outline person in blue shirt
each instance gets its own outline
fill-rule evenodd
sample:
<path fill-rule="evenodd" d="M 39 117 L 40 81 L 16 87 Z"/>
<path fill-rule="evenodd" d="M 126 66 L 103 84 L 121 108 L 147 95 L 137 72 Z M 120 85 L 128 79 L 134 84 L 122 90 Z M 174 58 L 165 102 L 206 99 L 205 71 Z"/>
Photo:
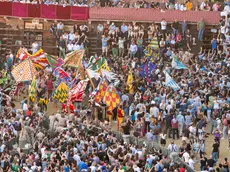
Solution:
<path fill-rule="evenodd" d="M 104 36 L 103 34 L 102 39 L 102 54 L 106 56 L 107 58 L 108 52 L 108 42 L 109 38 Z"/>
<path fill-rule="evenodd" d="M 81 172 L 83 170 L 87 170 L 88 168 L 88 166 L 85 162 L 81 161 L 77 163 L 79 172 Z"/>
<path fill-rule="evenodd" d="M 127 39 L 128 35 L 128 26 L 124 24 L 126 23 L 123 23 L 120 29 L 121 31 L 121 36 L 122 38 L 126 37 Z"/>
<path fill-rule="evenodd" d="M 64 170 L 64 172 L 70 172 L 70 165 L 66 163 L 65 163 L 63 168 Z"/>
<path fill-rule="evenodd" d="M 212 55 L 216 50 L 217 52 L 217 41 L 215 37 L 211 40 L 212 51 Z"/>

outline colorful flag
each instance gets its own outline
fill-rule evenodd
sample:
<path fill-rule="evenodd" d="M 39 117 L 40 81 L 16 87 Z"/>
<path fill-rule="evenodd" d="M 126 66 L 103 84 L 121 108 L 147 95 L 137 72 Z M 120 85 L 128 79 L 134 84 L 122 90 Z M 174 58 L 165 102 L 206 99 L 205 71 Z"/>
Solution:
<path fill-rule="evenodd" d="M 156 69 L 156 65 L 152 62 L 151 61 L 147 61 L 146 63 L 141 65 L 140 68 L 140 75 L 145 78 L 146 78 L 148 83 L 150 83 L 151 79 L 152 71 Z"/>
<path fill-rule="evenodd" d="M 65 70 L 60 67 L 59 67 L 55 69 L 53 73 L 54 76 L 59 79 L 63 82 L 67 83 L 71 81 L 71 76 L 67 73 L 64 71 Z"/>
<path fill-rule="evenodd" d="M 20 63 L 13 69 L 11 73 L 12 73 L 13 76 L 16 81 L 16 82 L 31 81 L 36 72 L 36 70 L 31 60 L 29 58 L 25 60 Z"/>
<path fill-rule="evenodd" d="M 10 96 L 11 97 L 15 97 L 13 96 L 17 95 L 19 89 L 19 85 L 18 82 L 14 82 L 13 84 L 9 85 L 2 90 L 2 92 Z"/>
<path fill-rule="evenodd" d="M 75 78 L 71 80 L 73 81 L 69 81 L 67 84 L 69 88 L 73 88 L 77 82 L 80 76 L 80 74 L 78 74 L 74 77 Z"/>
<path fill-rule="evenodd" d="M 68 100 L 68 102 L 72 102 L 70 101 L 77 102 L 82 102 L 83 99 L 82 98 L 84 91 L 86 88 L 88 83 L 88 79 L 84 80 L 82 80 L 73 88 L 69 91 Z"/>
<path fill-rule="evenodd" d="M 106 80 L 105 79 L 101 81 L 98 87 L 97 89 L 96 87 L 97 92 L 96 90 L 94 98 L 96 103 L 102 102 L 101 101 L 103 98 L 105 94 L 106 90 L 108 86 L 108 84 Z"/>
<path fill-rule="evenodd" d="M 46 56 L 45 52 L 41 49 L 39 50 L 35 53 L 30 56 L 30 58 L 35 66 L 36 67 L 42 69 L 44 69 L 47 65 L 48 67 L 49 63 L 46 57 Z"/>
<path fill-rule="evenodd" d="M 151 57 L 153 53 L 153 52 L 152 48 L 147 46 L 144 50 L 145 51 L 143 51 L 146 57 Z"/>
<path fill-rule="evenodd" d="M 17 53 L 16 56 L 17 59 L 18 57 L 21 61 L 26 59 L 30 56 L 31 56 L 27 51 L 25 48 L 20 48 Z"/>
<path fill-rule="evenodd" d="M 30 86 L 29 93 L 29 99 L 31 102 L 35 102 L 36 94 L 36 77 L 34 76 Z"/>
<path fill-rule="evenodd" d="M 50 55 L 46 54 L 46 57 L 49 64 L 52 69 L 53 67 L 53 69 L 58 67 L 62 65 L 63 63 L 64 65 L 64 60 L 61 59 L 63 58 L 56 58 Z"/>
<path fill-rule="evenodd" d="M 155 50 L 159 49 L 159 46 L 157 37 L 153 37 L 153 38 L 148 45 L 148 47 L 153 48 L 151 49 Z"/>
<path fill-rule="evenodd" d="M 91 78 L 95 78 L 97 81 L 100 77 L 101 78 L 99 73 L 90 69 L 86 69 L 86 73 L 87 72 L 89 77 Z"/>
<path fill-rule="evenodd" d="M 52 96 L 52 97 L 60 102 L 64 103 L 68 98 L 69 87 L 63 82 L 61 82 L 54 92 Z"/>
<path fill-rule="evenodd" d="M 179 90 L 180 88 L 180 87 L 172 78 L 164 69 L 163 73 L 165 74 L 165 80 L 164 84 L 166 87 L 170 87 L 175 91 Z"/>
<path fill-rule="evenodd" d="M 172 64 L 172 68 L 179 69 L 188 69 L 186 66 L 175 57 L 173 57 Z"/>
<path fill-rule="evenodd" d="M 84 50 L 76 50 L 78 51 L 74 51 L 67 54 L 64 60 L 64 64 L 68 66 L 79 68 L 82 61 L 82 59 L 84 55 Z"/>
<path fill-rule="evenodd" d="M 133 95 L 133 76 L 132 71 L 129 71 L 129 75 L 128 76 L 126 86 L 127 84 L 127 89 L 131 95 L 132 93 Z"/>
<path fill-rule="evenodd" d="M 92 70 L 97 71 L 101 69 L 107 69 L 105 70 L 110 71 L 107 61 L 105 58 L 106 57 L 100 57 L 96 58 L 95 56 L 91 56 L 91 57 L 88 63 L 88 68 Z"/>
<path fill-rule="evenodd" d="M 125 114 L 123 109 L 120 107 L 118 107 L 117 110 L 117 119 L 118 123 L 117 121 L 118 128 L 120 126 L 123 121 L 124 117 L 124 113 Z"/>
<path fill-rule="evenodd" d="M 106 78 L 109 82 L 116 81 L 118 80 L 117 76 L 118 75 L 113 72 L 109 71 L 105 69 L 101 69 L 101 71 L 102 77 Z"/>
<path fill-rule="evenodd" d="M 103 100 L 103 101 L 107 106 L 107 110 L 110 111 L 111 111 L 119 105 L 121 101 L 120 97 L 117 92 L 117 91 L 114 86 L 110 85 L 109 85 L 106 90 Z"/>

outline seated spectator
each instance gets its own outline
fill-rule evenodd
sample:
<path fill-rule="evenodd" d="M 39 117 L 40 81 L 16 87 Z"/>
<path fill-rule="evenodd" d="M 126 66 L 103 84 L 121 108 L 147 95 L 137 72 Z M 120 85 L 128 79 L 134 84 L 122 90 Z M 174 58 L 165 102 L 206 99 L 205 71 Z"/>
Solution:
<path fill-rule="evenodd" d="M 174 6 L 175 10 L 180 10 L 180 8 L 181 4 L 178 2 L 176 2 Z"/>
<path fill-rule="evenodd" d="M 219 9 L 221 6 L 218 1 L 217 2 L 213 4 L 212 9 L 214 11 L 219 11 Z"/>
<path fill-rule="evenodd" d="M 81 49 L 81 45 L 80 47 L 79 43 L 76 42 L 73 47 L 73 51 L 80 50 Z"/>
<path fill-rule="evenodd" d="M 120 30 L 121 30 L 121 36 L 122 38 L 126 37 L 127 39 L 128 35 L 128 26 L 124 23 L 123 23 Z"/>
<path fill-rule="evenodd" d="M 63 32 L 65 33 L 62 35 L 63 38 L 66 42 L 67 44 L 68 40 L 68 36 L 67 32 Z"/>
<path fill-rule="evenodd" d="M 188 11 L 192 10 L 193 6 L 193 3 L 189 0 L 188 0 L 185 5 L 187 10 L 190 10 Z"/>
<path fill-rule="evenodd" d="M 90 2 L 89 7 L 96 7 L 97 5 L 97 4 L 96 0 L 94 0 Z"/>
<path fill-rule="evenodd" d="M 103 33 L 103 25 L 101 24 L 100 23 L 97 27 L 97 33 L 98 35 L 102 35 Z"/>
<path fill-rule="evenodd" d="M 199 7 L 200 10 L 203 11 L 205 10 L 207 3 L 206 5 L 206 1 L 202 1 Z"/>
<path fill-rule="evenodd" d="M 114 23 L 112 23 L 109 27 L 109 33 L 108 33 L 111 37 L 115 35 L 115 33 L 116 27 Z"/>
<path fill-rule="evenodd" d="M 186 11 L 187 10 L 187 6 L 186 8 L 185 4 L 182 3 L 180 6 L 180 11 Z"/>
<path fill-rule="evenodd" d="M 211 9 L 209 2 L 208 1 L 205 7 L 205 11 L 210 11 Z"/>
<path fill-rule="evenodd" d="M 73 31 L 72 30 L 70 34 L 69 32 L 68 39 L 70 41 L 74 41 L 75 40 L 75 36 Z"/>
<path fill-rule="evenodd" d="M 73 51 L 73 48 L 74 46 L 71 40 L 67 45 L 67 53 Z"/>

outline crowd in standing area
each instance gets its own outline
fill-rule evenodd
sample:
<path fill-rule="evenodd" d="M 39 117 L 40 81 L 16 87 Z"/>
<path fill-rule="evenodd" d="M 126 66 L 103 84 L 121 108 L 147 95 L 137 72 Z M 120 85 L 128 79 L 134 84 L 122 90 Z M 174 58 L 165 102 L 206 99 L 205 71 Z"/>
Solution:
<path fill-rule="evenodd" d="M 116 87 L 122 101 L 118 108 L 124 109 L 124 118 L 120 128 L 125 136 L 130 135 L 139 138 L 145 138 L 147 142 L 153 142 L 158 143 L 170 151 L 172 155 L 179 155 L 190 168 L 194 169 L 197 163 L 198 171 L 221 171 L 228 172 L 230 167 L 228 156 L 224 157 L 221 153 L 228 154 L 230 147 L 230 83 L 229 36 L 229 29 L 228 6 L 225 6 L 219 28 L 215 32 L 209 49 L 200 47 L 200 53 L 193 53 L 194 49 L 204 41 L 205 22 L 202 18 L 197 24 L 197 35 L 192 35 L 189 30 L 189 22 L 176 20 L 172 23 L 168 23 L 164 18 L 159 25 L 154 23 L 149 26 L 133 22 L 129 24 L 124 23 L 120 26 L 112 22 L 108 24 L 99 24 L 97 28 L 98 37 L 101 37 L 102 55 L 98 52 L 97 57 L 106 57 L 110 71 L 116 73 L 119 83 Z M 43 115 L 47 110 L 46 97 L 56 106 L 56 101 L 48 98 L 55 88 L 56 78 L 52 75 L 52 71 L 40 70 L 36 80 L 37 103 L 31 103 L 25 96 L 20 102 L 20 108 L 16 107 L 16 101 L 5 88 L 10 87 L 14 82 L 11 74 L 11 70 L 17 62 L 11 52 L 7 57 L 0 75 L 0 85 L 5 93 L 1 92 L 0 151 L 2 171 L 38 171 L 63 171 L 67 172 L 74 171 L 110 172 L 175 171 L 186 171 L 185 167 L 173 160 L 171 156 L 166 156 L 160 151 L 147 149 L 144 145 L 141 147 L 118 140 L 110 130 L 113 122 L 103 118 L 103 112 L 99 109 L 97 123 L 102 129 L 98 131 L 92 122 L 97 120 L 94 111 L 103 103 L 95 104 L 92 97 L 88 96 L 92 86 L 87 86 L 84 98 L 87 100 L 77 104 L 71 111 L 65 114 L 59 112 L 52 114 Z M 87 25 L 75 25 L 74 30 L 68 33 L 64 30 L 64 24 L 60 22 L 50 27 L 50 34 L 56 38 L 60 51 L 60 58 L 69 52 L 86 48 L 88 43 L 86 34 L 90 31 Z M 76 76 L 76 70 L 72 68 L 65 68 L 66 72 L 73 78 Z M 130 72 L 133 76 L 131 87 L 126 83 Z M 112 112 L 113 120 L 117 120 L 117 107 Z M 207 149 L 208 145 L 207 138 L 212 141 L 211 152 Z M 171 82 L 167 83 L 167 74 L 171 76 Z M 15 139 L 17 144 L 11 145 L 9 141 Z M 20 149 L 22 143 L 26 142 L 25 149 Z M 87 67 L 88 59 L 84 58 L 83 62 Z M 181 145 L 177 144 L 177 140 L 181 140 Z M 34 150 L 27 154 L 28 149 Z M 30 85 L 26 81 L 23 85 Z M 175 61 L 180 63 L 175 66 Z M 27 96 L 27 90 L 23 92 Z M 150 62 L 154 66 L 149 66 Z M 93 101 L 88 101 L 88 97 Z"/>
<path fill-rule="evenodd" d="M 10 107 L 4 109 L 5 113 L 10 112 L 7 116 L 2 117 L 0 125 L 1 127 L 1 169 L 4 171 L 10 171 L 17 172 L 21 171 L 26 172 L 55 172 L 59 171 L 70 172 L 70 171 L 75 172 L 77 171 L 82 172 L 86 171 L 91 172 L 110 172 L 121 172 L 128 171 L 132 172 L 151 171 L 164 171 L 177 169 L 184 170 L 184 167 L 176 162 L 171 161 L 169 157 L 162 155 L 162 152 L 154 150 L 155 149 L 147 151 L 147 147 L 141 147 L 119 141 L 110 131 L 105 129 L 109 127 L 107 123 L 101 123 L 103 128 L 103 129 L 97 127 L 92 123 L 93 115 L 90 108 L 84 109 L 76 109 L 75 113 L 64 115 L 59 113 L 48 117 L 37 111 L 35 107 L 31 107 L 25 99 L 22 103 L 22 110 L 20 109 L 15 110 L 14 101 L 9 99 L 6 100 L 11 103 Z M 24 150 L 9 144 L 9 140 L 13 139 L 19 139 L 19 147 L 21 142 L 27 140 Z M 31 114 L 26 113 L 26 117 L 23 113 L 27 105 Z M 45 132 L 49 127 L 49 133 Z M 27 150 L 32 150 L 28 154 Z"/>
<path fill-rule="evenodd" d="M 60 50 L 59 53 L 59 57 L 65 57 L 65 53 L 66 54 L 70 52 L 79 50 L 83 49 L 87 49 L 89 42 L 87 35 L 88 35 L 89 30 L 88 26 L 84 24 L 80 25 L 76 24 L 73 26 L 72 30 L 68 32 L 64 30 L 65 25 L 61 22 L 56 23 L 58 24 L 54 23 L 50 26 L 50 36 L 55 38 L 57 41 L 57 46 L 58 46 Z"/>
<path fill-rule="evenodd" d="M 200 160 L 200 170 L 212 170 L 215 164 L 216 170 L 227 170 L 229 166 L 227 158 L 222 162 L 217 163 L 219 155 L 221 142 L 227 142 L 230 146 L 230 132 L 229 89 L 230 85 L 229 76 L 229 58 L 228 37 L 229 33 L 228 26 L 228 19 L 225 15 L 220 22 L 220 27 L 210 42 L 211 46 L 209 50 L 201 47 L 199 54 L 192 54 L 191 47 L 196 47 L 197 44 L 203 42 L 203 35 L 205 31 L 205 23 L 202 18 L 197 24 L 198 35 L 193 37 L 188 29 L 188 23 L 185 21 L 179 22 L 175 20 L 172 24 L 168 24 L 163 18 L 159 26 L 155 24 L 148 26 L 148 31 L 142 24 L 132 23 L 128 24 L 123 23 L 120 27 L 115 25 L 115 23 L 107 24 L 99 24 L 97 28 L 98 35 L 102 35 L 102 54 L 107 57 L 113 71 L 117 73 L 122 83 L 118 89 L 123 101 L 123 108 L 125 112 L 127 120 L 124 120 L 123 126 L 125 134 L 130 134 L 129 128 L 134 128 L 134 136 L 139 137 L 146 136 L 149 140 L 166 145 L 166 138 L 178 139 L 181 138 L 182 145 L 169 144 L 168 149 L 178 152 L 180 157 L 182 157 L 193 169 L 195 161 Z M 144 49 L 153 38 L 157 38 L 160 52 L 160 59 L 155 57 L 151 58 L 144 58 Z M 152 74 L 151 82 L 140 77 L 140 66 L 152 59 L 158 66 Z M 168 71 L 180 86 L 180 90 L 176 92 L 170 89 L 165 88 L 164 83 L 165 79 L 163 71 Z M 134 94 L 128 93 L 126 83 L 129 71 L 132 70 L 135 78 L 133 84 Z M 170 64 L 175 56 L 189 68 L 180 70 L 172 68 Z M 213 137 L 213 148 L 211 157 L 206 157 L 206 137 Z M 206 126 L 210 125 L 210 131 Z M 171 28 L 170 32 L 167 28 Z M 155 52 L 157 56 L 159 52 Z"/>

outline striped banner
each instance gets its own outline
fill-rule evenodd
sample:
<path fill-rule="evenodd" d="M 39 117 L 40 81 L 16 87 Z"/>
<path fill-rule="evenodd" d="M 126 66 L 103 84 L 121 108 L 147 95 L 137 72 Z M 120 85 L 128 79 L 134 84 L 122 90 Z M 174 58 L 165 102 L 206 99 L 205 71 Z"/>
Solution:
<path fill-rule="evenodd" d="M 165 80 L 164 84 L 166 87 L 170 87 L 171 88 L 175 91 L 176 91 L 180 90 L 180 86 L 176 83 L 168 73 L 164 70 L 163 73 L 164 71 L 165 76 Z"/>

